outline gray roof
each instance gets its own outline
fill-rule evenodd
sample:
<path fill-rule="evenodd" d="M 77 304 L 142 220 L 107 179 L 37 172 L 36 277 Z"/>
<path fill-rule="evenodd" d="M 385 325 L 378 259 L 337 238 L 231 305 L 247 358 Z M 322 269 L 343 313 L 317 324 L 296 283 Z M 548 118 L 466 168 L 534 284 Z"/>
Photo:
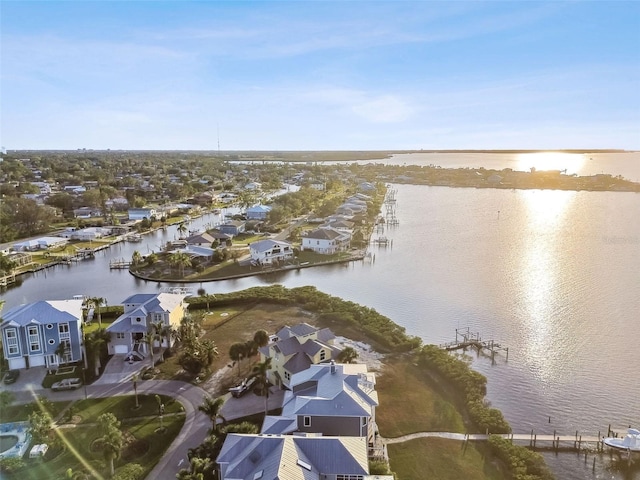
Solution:
<path fill-rule="evenodd" d="M 346 474 L 355 475 L 368 475 L 367 447 L 366 439 L 359 437 L 305 437 L 299 436 L 228 434 L 217 460 L 221 467 L 222 479 L 232 479 L 253 480 L 257 478 L 287 480 L 320 480 L 321 474 L 328 475 Z"/>
<path fill-rule="evenodd" d="M 32 323 L 66 323 L 72 321 L 82 321 L 82 300 L 74 300 L 60 300 L 40 301 L 33 303 L 20 305 L 9 310 L 2 314 L 2 322 L 1 326 L 4 327 L 10 324 L 20 326 L 25 326 Z"/>
<path fill-rule="evenodd" d="M 339 232 L 330 228 L 320 228 L 309 232 L 305 236 L 305 238 L 309 238 L 325 240 L 332 240 L 345 235 L 341 232 Z"/>
<path fill-rule="evenodd" d="M 324 364 L 311 365 L 308 369 L 295 374 L 291 379 L 290 386 L 292 390 L 285 393 L 282 416 L 294 419 L 297 415 L 340 416 L 372 416 L 373 408 L 378 405 L 378 396 L 374 388 L 375 378 L 372 374 L 367 372 L 367 367 L 363 364 L 334 364 L 336 372 L 332 373 L 332 365 Z M 295 389 L 298 385 L 303 386 L 303 390 Z"/>
<path fill-rule="evenodd" d="M 276 334 L 280 339 L 284 339 L 288 338 L 292 336 L 303 336 L 317 331 L 317 328 L 303 322 L 293 326 L 286 326 L 279 330 Z"/>
<path fill-rule="evenodd" d="M 276 246 L 285 247 L 290 247 L 291 249 L 291 244 L 286 242 L 279 241 L 268 239 L 257 241 L 250 244 L 250 249 L 261 253 L 265 251 L 269 250 Z"/>
<path fill-rule="evenodd" d="M 201 244 L 203 243 L 210 244 L 215 240 L 213 236 L 206 232 L 204 232 L 187 237 L 187 243 L 192 244 Z"/>
<path fill-rule="evenodd" d="M 170 313 L 181 304 L 186 295 L 170 293 L 162 293 L 158 294 L 138 294 L 127 298 L 123 303 L 137 305 L 136 309 L 124 313 L 119 317 L 110 325 L 106 329 L 107 332 L 116 332 L 120 333 L 129 332 L 145 332 L 147 328 L 139 329 L 143 326 L 133 324 L 128 320 L 134 317 L 142 317 L 146 318 L 151 313 Z"/>

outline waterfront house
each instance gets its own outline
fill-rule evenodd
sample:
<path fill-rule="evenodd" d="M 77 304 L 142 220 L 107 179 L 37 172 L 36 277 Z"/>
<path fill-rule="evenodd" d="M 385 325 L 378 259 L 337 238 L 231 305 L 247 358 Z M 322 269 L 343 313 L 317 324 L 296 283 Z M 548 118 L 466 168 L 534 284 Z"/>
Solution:
<path fill-rule="evenodd" d="M 84 206 L 73 210 L 74 216 L 76 218 L 87 219 L 93 217 L 98 217 L 102 215 L 102 213 L 100 209 Z"/>
<path fill-rule="evenodd" d="M 151 219 L 151 217 L 157 215 L 157 209 L 149 207 L 143 208 L 128 208 L 128 220 L 136 220 Z"/>
<path fill-rule="evenodd" d="M 250 244 L 250 253 L 253 262 L 260 265 L 268 265 L 285 261 L 294 258 L 293 246 L 287 242 L 265 239 Z"/>
<path fill-rule="evenodd" d="M 334 344 L 335 335 L 328 328 L 318 329 L 306 323 L 302 323 L 292 327 L 286 326 L 278 331 L 269 344 L 259 349 L 260 361 L 264 362 L 267 358 L 271 358 L 271 368 L 268 373 L 268 380 L 281 388 L 288 388 L 293 375 L 307 369 L 311 365 L 329 361 L 336 358 L 340 351 Z"/>
<path fill-rule="evenodd" d="M 4 357 L 7 361 L 10 369 L 20 369 L 41 366 L 55 369 L 58 365 L 82 360 L 82 338 L 81 333 L 82 311 L 82 300 L 77 298 L 72 300 L 60 300 L 40 301 L 15 307 L 3 313 L 1 327 Z"/>
<path fill-rule="evenodd" d="M 245 221 L 237 220 L 233 220 L 223 224 L 218 227 L 218 230 L 222 233 L 232 236 L 236 236 L 239 234 L 244 232 L 246 223 Z"/>
<path fill-rule="evenodd" d="M 369 467 L 367 455 L 367 446 L 363 438 L 355 437 L 303 436 L 241 434 L 231 433 L 227 437 L 216 460 L 218 467 L 217 478 L 224 480 L 252 479 L 256 480 L 279 479 L 322 480 L 393 480 L 393 475 L 369 475 Z"/>
<path fill-rule="evenodd" d="M 246 210 L 246 216 L 248 220 L 262 220 L 266 219 L 267 215 L 272 209 L 270 206 L 262 205 L 257 205 L 252 207 L 251 207 Z"/>
<path fill-rule="evenodd" d="M 53 237 L 40 237 L 40 238 L 29 240 L 27 240 L 13 244 L 13 249 L 16 251 L 26 251 L 45 250 L 49 248 L 59 247 L 67 244 L 68 242 L 67 238 Z"/>
<path fill-rule="evenodd" d="M 213 236 L 206 232 L 202 233 L 199 233 L 189 236 L 186 240 L 189 245 L 202 246 L 206 247 L 210 247 L 215 240 Z"/>
<path fill-rule="evenodd" d="M 109 347 L 109 354 L 122 354 L 139 359 L 144 358 L 149 352 L 149 345 L 144 342 L 145 336 L 153 331 L 155 325 L 159 324 L 165 327 L 178 328 L 185 315 L 186 310 L 185 295 L 173 293 L 161 293 L 157 294 L 134 294 L 123 301 L 124 313 L 113 322 L 106 330 L 111 336 Z M 170 335 L 154 342 L 154 347 L 170 347 L 173 341 Z"/>
<path fill-rule="evenodd" d="M 375 389 L 375 374 L 368 372 L 366 364 L 337 364 L 332 361 L 328 364 L 316 364 L 294 375 L 290 382 L 290 389 L 285 394 L 281 416 L 267 416 L 262 427 L 262 434 L 321 434 L 327 436 L 353 436 L 366 438 L 368 447 L 373 451 L 376 439 L 375 409 L 378 404 L 378 395 Z"/>
<path fill-rule="evenodd" d="M 322 254 L 333 254 L 338 252 L 347 250 L 350 245 L 350 241 L 351 237 L 349 233 L 336 230 L 332 228 L 320 228 L 309 232 L 303 237 L 301 246 L 302 250 L 310 250 Z"/>

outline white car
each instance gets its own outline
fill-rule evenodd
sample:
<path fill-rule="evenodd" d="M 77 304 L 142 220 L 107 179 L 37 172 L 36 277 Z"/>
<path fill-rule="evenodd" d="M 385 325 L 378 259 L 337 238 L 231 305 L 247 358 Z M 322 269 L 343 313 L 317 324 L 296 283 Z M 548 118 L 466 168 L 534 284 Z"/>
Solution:
<path fill-rule="evenodd" d="M 52 384 L 51 388 L 53 391 L 74 390 L 80 388 L 82 385 L 82 381 L 78 378 L 68 378 Z"/>

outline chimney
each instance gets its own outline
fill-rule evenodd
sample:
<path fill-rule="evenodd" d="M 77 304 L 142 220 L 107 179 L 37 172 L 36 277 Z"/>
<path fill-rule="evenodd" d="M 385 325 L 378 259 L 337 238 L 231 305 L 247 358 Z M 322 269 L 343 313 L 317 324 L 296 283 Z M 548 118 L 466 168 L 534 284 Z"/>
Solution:
<path fill-rule="evenodd" d="M 331 374 L 335 374 L 336 372 L 336 365 L 334 360 L 331 360 L 330 363 L 330 368 Z"/>

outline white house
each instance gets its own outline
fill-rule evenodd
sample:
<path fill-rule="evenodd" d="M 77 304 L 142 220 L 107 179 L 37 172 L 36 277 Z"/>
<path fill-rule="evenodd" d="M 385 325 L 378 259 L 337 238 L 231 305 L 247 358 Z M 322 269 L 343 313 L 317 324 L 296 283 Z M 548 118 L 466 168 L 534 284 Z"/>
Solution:
<path fill-rule="evenodd" d="M 292 246 L 290 243 L 268 239 L 250 243 L 250 252 L 252 260 L 258 264 L 263 265 L 269 265 L 287 260 L 293 258 L 294 254 Z"/>
<path fill-rule="evenodd" d="M 310 250 L 322 254 L 333 254 L 338 252 L 347 250 L 350 245 L 350 241 L 351 237 L 348 233 L 339 231 L 332 228 L 320 228 L 310 232 L 305 236 L 302 237 L 302 242 L 301 246 L 302 250 Z"/>
<path fill-rule="evenodd" d="M 262 205 L 257 205 L 252 207 L 251 207 L 246 210 L 246 216 L 248 220 L 262 220 L 266 219 L 267 215 L 272 209 L 270 206 Z"/>
<path fill-rule="evenodd" d="M 262 184 L 258 182 L 249 182 L 251 183 L 247 183 L 244 187 L 245 190 L 250 190 L 252 191 L 261 190 L 262 186 Z"/>
<path fill-rule="evenodd" d="M 149 219 L 153 216 L 157 216 L 157 211 L 155 208 L 148 207 L 144 208 L 128 208 L 128 216 L 129 220 L 138 220 Z"/>

